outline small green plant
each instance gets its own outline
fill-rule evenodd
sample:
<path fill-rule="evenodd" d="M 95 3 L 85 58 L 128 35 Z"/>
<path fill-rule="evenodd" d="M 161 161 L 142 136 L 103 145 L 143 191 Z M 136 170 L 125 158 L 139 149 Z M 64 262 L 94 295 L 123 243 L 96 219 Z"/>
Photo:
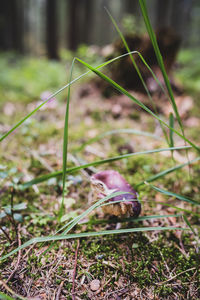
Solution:
<path fill-rule="evenodd" d="M 14 190 L 15 189 L 11 188 L 10 205 L 4 206 L 3 206 L 1 211 L 0 214 L 0 229 L 5 236 L 8 241 L 11 242 L 12 242 L 12 236 L 8 233 L 9 230 L 6 224 L 10 223 L 12 226 L 13 233 L 14 231 L 17 239 L 18 236 L 18 224 L 23 222 L 23 217 L 21 212 L 22 212 L 27 209 L 27 204 L 23 202 L 18 204 L 13 205 L 15 204 L 13 202 L 14 194 Z"/>

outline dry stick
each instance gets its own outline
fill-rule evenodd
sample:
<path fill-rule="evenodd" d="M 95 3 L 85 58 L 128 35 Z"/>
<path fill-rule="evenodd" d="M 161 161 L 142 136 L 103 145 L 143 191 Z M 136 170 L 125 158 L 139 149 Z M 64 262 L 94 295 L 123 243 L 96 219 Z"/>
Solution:
<path fill-rule="evenodd" d="M 78 238 L 77 247 L 75 253 L 75 260 L 74 265 L 73 278 L 72 293 L 72 300 L 75 300 L 75 294 L 74 296 L 75 290 L 75 284 L 76 270 L 77 264 L 78 250 L 80 245 L 80 241 Z"/>
<path fill-rule="evenodd" d="M 182 274 L 193 270 L 197 268 L 195 267 L 188 269 L 177 274 L 167 280 L 163 281 L 164 282 L 154 283 L 157 285 L 163 285 L 163 284 L 168 282 L 174 279 L 180 275 Z"/>
<path fill-rule="evenodd" d="M 58 289 L 57 296 L 56 294 L 56 299 L 54 300 L 59 300 L 60 298 L 61 291 L 64 283 L 64 282 L 63 280 L 60 284 L 59 288 Z"/>
<path fill-rule="evenodd" d="M 14 212 L 13 208 L 14 204 L 13 202 L 14 194 L 14 188 L 11 188 L 11 218 L 9 215 L 10 220 L 14 227 L 16 234 L 16 239 L 18 242 L 18 228 L 14 218 Z"/>
<path fill-rule="evenodd" d="M 26 258 L 31 250 L 35 247 L 35 243 L 31 246 L 30 247 L 26 252 L 23 257 L 24 258 Z"/>
<path fill-rule="evenodd" d="M 19 298 L 20 299 L 27 300 L 27 299 L 20 295 L 16 293 L 2 280 L 0 280 L 0 285 L 2 285 L 8 292 L 14 296 Z"/>
<path fill-rule="evenodd" d="M 109 282 L 110 284 L 111 279 L 112 281 L 113 275 L 106 283 L 95 292 L 95 295 L 98 295 L 104 288 L 104 287 L 108 285 Z"/>
<path fill-rule="evenodd" d="M 3 228 L 4 227 L 0 226 L 0 229 L 3 233 L 9 242 L 12 243 L 12 241 L 8 234 L 7 233 Z"/>
<path fill-rule="evenodd" d="M 21 250 L 19 250 L 18 255 L 17 263 L 14 269 L 10 275 L 6 282 L 7 283 L 12 279 L 18 268 L 21 258 Z M 20 224 L 18 227 L 18 247 L 22 246 L 21 245 L 21 241 L 20 230 Z"/>
<path fill-rule="evenodd" d="M 44 160 L 46 159 L 44 159 L 35 151 L 28 149 L 35 159 L 39 161 L 49 172 L 54 172 L 55 170 Z"/>

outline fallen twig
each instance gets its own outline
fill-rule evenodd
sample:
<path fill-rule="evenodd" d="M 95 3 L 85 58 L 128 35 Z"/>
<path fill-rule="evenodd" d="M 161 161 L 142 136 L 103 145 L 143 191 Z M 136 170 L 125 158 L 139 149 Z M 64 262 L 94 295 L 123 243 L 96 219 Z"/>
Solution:
<path fill-rule="evenodd" d="M 75 290 L 75 283 L 76 271 L 77 263 L 78 251 L 80 244 L 80 240 L 78 240 L 77 243 L 77 247 L 75 253 L 75 260 L 74 265 L 73 278 L 72 293 L 72 299 L 75 300 L 75 294 L 74 296 Z"/>
<path fill-rule="evenodd" d="M 56 299 L 54 300 L 59 300 L 60 298 L 61 291 L 64 283 L 64 282 L 63 280 L 60 284 L 59 288 L 58 289 L 57 296 L 56 294 Z"/>
<path fill-rule="evenodd" d="M 17 263 L 14 269 L 10 275 L 6 282 L 7 283 L 12 279 L 18 268 L 21 258 L 21 250 L 19 250 L 18 255 Z M 18 231 L 17 229 L 18 235 L 18 247 L 22 246 L 21 245 L 21 241 L 20 230 L 20 223 L 18 226 Z"/>
<path fill-rule="evenodd" d="M 179 273 L 168 279 L 164 281 L 157 283 L 154 284 L 158 285 L 162 285 L 174 279 L 178 276 L 182 274 L 193 270 L 197 268 L 195 267 L 188 269 Z"/>
<path fill-rule="evenodd" d="M 4 227 L 0 226 L 0 230 L 2 231 L 6 238 L 11 244 L 12 242 L 12 241 L 10 237 L 7 233 L 3 228 Z"/>
<path fill-rule="evenodd" d="M 17 297 L 22 300 L 26 300 L 28 299 L 14 292 L 4 281 L 0 280 L 0 285 L 1 285 L 11 294 L 16 297 Z"/>

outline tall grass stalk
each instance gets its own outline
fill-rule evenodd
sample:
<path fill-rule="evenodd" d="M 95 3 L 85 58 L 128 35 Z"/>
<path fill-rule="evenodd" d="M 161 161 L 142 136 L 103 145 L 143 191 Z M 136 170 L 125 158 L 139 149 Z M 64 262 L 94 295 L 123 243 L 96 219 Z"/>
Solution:
<path fill-rule="evenodd" d="M 174 132 L 186 142 L 190 144 L 193 148 L 200 152 L 200 148 L 193 143 L 189 140 L 182 134 L 178 132 L 178 131 L 171 127 L 153 112 L 145 105 L 134 97 L 126 90 L 118 84 L 113 80 L 107 76 L 103 73 L 98 70 L 98 69 L 93 67 L 87 63 L 82 60 L 78 58 L 76 58 L 80 63 L 84 65 L 99 76 L 101 78 L 108 82 L 108 83 L 121 93 L 127 96 L 134 102 L 137 104 L 147 112 L 159 121 L 164 125 Z"/>
<path fill-rule="evenodd" d="M 154 32 L 149 18 L 145 0 L 139 0 L 139 2 L 141 10 L 146 27 L 148 33 L 152 43 L 156 57 L 162 73 L 165 83 L 167 89 L 170 97 L 172 106 L 177 119 L 180 127 L 183 134 L 184 136 L 184 131 L 182 123 L 178 110 L 174 97 L 170 82 L 166 72 L 164 62 L 157 42 L 156 37 Z"/>
<path fill-rule="evenodd" d="M 71 85 L 69 84 L 68 89 L 67 102 L 66 106 L 65 121 L 64 125 L 63 144 L 63 161 L 62 180 L 63 189 L 62 196 L 62 200 L 58 216 L 60 221 L 64 211 L 64 205 L 65 187 L 66 177 L 67 163 L 68 145 L 68 137 L 69 119 L 69 112 L 70 94 L 70 87 Z M 71 68 L 70 72 L 69 83 L 73 80 L 72 79 L 72 76 L 74 64 L 75 59 L 73 59 Z"/>
<path fill-rule="evenodd" d="M 183 126 L 180 115 L 179 114 L 175 99 L 173 93 L 171 85 L 167 74 L 166 71 L 163 59 L 158 45 L 155 34 L 152 27 L 148 14 L 147 8 L 146 5 L 146 0 L 139 0 L 139 2 L 141 10 L 146 27 L 148 33 L 152 43 L 156 57 L 162 73 L 165 83 L 167 89 L 170 97 L 171 103 L 172 106 L 177 120 L 183 136 L 185 137 L 184 129 Z M 189 157 L 188 152 L 186 149 L 186 155 L 189 162 Z"/>
<path fill-rule="evenodd" d="M 145 82 L 139 69 L 136 63 L 132 54 L 130 54 L 130 58 L 135 69 L 145 90 L 150 101 L 153 107 L 155 113 L 158 115 L 158 112 L 156 106 L 152 97 Z M 131 51 L 125 38 L 123 34 L 120 29 L 115 20 L 111 14 L 106 7 L 105 9 L 111 20 L 122 41 L 128 53 L 132 52 Z M 167 143 L 168 145 L 169 147 L 170 145 L 170 144 L 166 130 L 161 122 L 159 120 L 160 125 Z"/>

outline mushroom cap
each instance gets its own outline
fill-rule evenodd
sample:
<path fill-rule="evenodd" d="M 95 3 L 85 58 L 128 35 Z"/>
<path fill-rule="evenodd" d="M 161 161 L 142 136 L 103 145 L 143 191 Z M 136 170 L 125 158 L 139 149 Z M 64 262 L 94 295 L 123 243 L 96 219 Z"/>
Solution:
<path fill-rule="evenodd" d="M 109 201 L 113 201 L 126 200 L 126 201 L 122 203 L 129 206 L 133 209 L 131 215 L 137 216 L 140 214 L 141 210 L 141 204 L 137 201 L 130 201 L 134 199 L 138 200 L 137 199 L 137 193 L 133 188 L 122 176 L 119 172 L 112 170 L 106 170 L 97 173 L 92 176 L 91 177 L 91 183 L 94 184 L 95 182 L 104 184 L 102 185 L 107 188 L 107 191 L 116 192 L 118 191 L 127 192 L 127 194 L 116 196 L 111 199 L 109 199 Z M 99 190 L 99 195 L 103 197 L 107 194 L 103 194 L 102 191 L 103 190 Z"/>

